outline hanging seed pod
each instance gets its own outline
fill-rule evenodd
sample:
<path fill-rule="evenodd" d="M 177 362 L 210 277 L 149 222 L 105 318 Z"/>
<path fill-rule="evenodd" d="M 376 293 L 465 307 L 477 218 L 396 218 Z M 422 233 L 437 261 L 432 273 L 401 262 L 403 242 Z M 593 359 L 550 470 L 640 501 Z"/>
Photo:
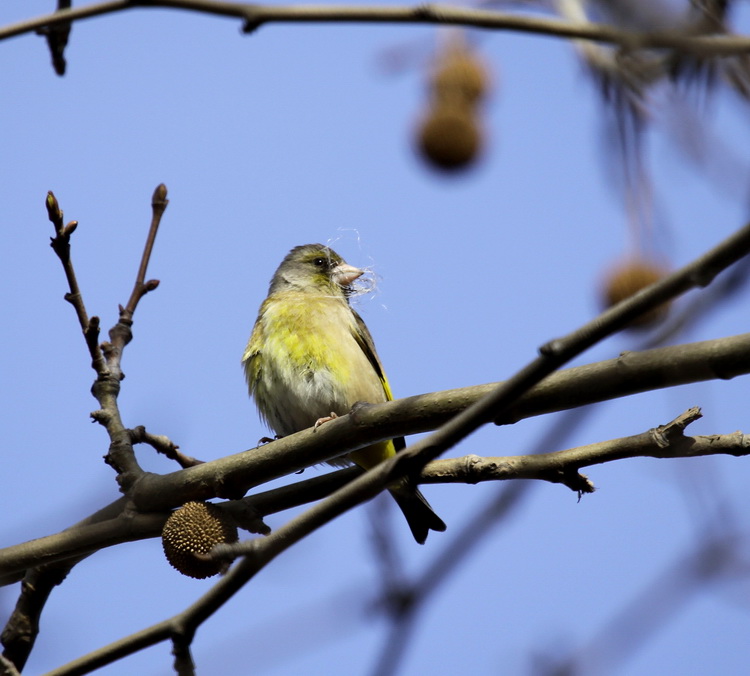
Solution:
<path fill-rule="evenodd" d="M 453 33 L 437 58 L 437 63 L 430 84 L 430 88 L 433 100 L 440 102 L 461 101 L 471 105 L 476 105 L 487 96 L 489 85 L 489 78 L 486 68 L 478 56 L 467 44 L 462 33 Z"/>
<path fill-rule="evenodd" d="M 445 103 L 431 106 L 419 127 L 418 136 L 418 147 L 424 158 L 433 166 L 444 171 L 454 171 L 462 169 L 471 163 L 481 150 L 483 139 L 474 110 L 470 106 Z"/>
<path fill-rule="evenodd" d="M 206 578 L 223 572 L 225 565 L 218 561 L 204 561 L 195 557 L 194 554 L 208 554 L 217 544 L 237 542 L 237 527 L 225 516 L 224 512 L 211 503 L 199 502 L 188 502 L 172 513 L 163 527 L 162 542 L 165 555 L 169 563 L 182 574 L 198 579 Z"/>
<path fill-rule="evenodd" d="M 605 279 L 603 291 L 603 303 L 605 307 L 610 307 L 635 294 L 639 291 L 663 278 L 669 272 L 664 265 L 642 258 L 632 258 L 616 265 L 609 271 Z M 633 320 L 628 328 L 633 329 L 642 329 L 651 327 L 665 318 L 669 310 L 669 303 L 666 303 L 642 315 Z"/>

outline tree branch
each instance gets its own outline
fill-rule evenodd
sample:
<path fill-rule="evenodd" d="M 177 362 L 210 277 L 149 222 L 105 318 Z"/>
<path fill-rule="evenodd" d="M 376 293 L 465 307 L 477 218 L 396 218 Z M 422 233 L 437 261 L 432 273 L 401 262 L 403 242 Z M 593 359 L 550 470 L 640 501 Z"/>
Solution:
<path fill-rule="evenodd" d="M 582 467 L 633 457 L 682 458 L 721 454 L 728 454 L 737 457 L 750 455 L 750 438 L 739 431 L 732 434 L 691 437 L 684 436 L 685 427 L 702 416 L 699 408 L 695 407 L 685 412 L 669 423 L 636 435 L 551 453 L 493 458 L 481 458 L 477 456 L 433 461 L 424 468 L 417 481 L 428 483 L 476 483 L 482 481 L 516 479 L 534 479 L 563 484 L 580 494 L 595 492 L 593 484 L 577 471 Z M 288 537 L 279 533 L 298 520 L 303 520 L 304 514 L 263 541 L 256 540 L 229 545 L 221 545 L 216 548 L 217 558 L 233 559 L 248 552 L 255 554 L 269 540 Z M 355 483 L 365 483 L 369 472 L 333 494 L 327 504 Z"/>
<path fill-rule="evenodd" d="M 157 288 L 159 284 L 158 280 L 145 281 L 146 272 L 161 219 L 168 203 L 167 197 L 167 187 L 161 183 L 155 190 L 152 197 L 152 218 L 143 253 L 133 290 L 126 306 L 119 305 L 119 321 L 109 332 L 110 342 L 102 344 L 102 348 L 110 369 L 121 381 L 123 377 L 121 369 L 122 351 L 132 339 L 132 332 L 133 316 L 140 299 L 149 292 Z"/>
<path fill-rule="evenodd" d="M 668 424 L 636 435 L 555 452 L 521 456 L 493 457 L 466 456 L 462 458 L 435 460 L 427 465 L 420 476 L 420 483 L 473 483 L 512 479 L 535 479 L 564 484 L 572 490 L 582 493 L 594 492 L 594 486 L 586 477 L 577 473 L 580 468 L 628 458 L 642 457 L 661 458 L 687 458 L 723 454 L 739 457 L 750 455 L 750 437 L 738 431 L 733 434 L 686 437 L 682 434 L 684 426 L 701 416 L 699 409 L 693 408 Z"/>
<path fill-rule="evenodd" d="M 122 351 L 131 338 L 132 317 L 139 300 L 143 295 L 157 286 L 158 282 L 144 282 L 147 266 L 160 220 L 167 204 L 166 187 L 162 184 L 155 190 L 152 200 L 152 221 L 134 289 L 126 308 L 120 307 L 120 319 L 110 332 L 111 343 L 97 346 L 99 325 L 97 318 L 88 318 L 70 257 L 70 237 L 77 227 L 76 220 L 63 226 L 63 213 L 53 193 L 48 191 L 46 202 L 48 216 L 54 227 L 56 235 L 51 241 L 52 247 L 63 265 L 70 291 L 65 297 L 74 307 L 92 357 L 92 366 L 98 375 L 91 389 L 101 408 L 90 416 L 105 427 L 110 439 L 109 453 L 104 460 L 116 469 L 118 482 L 124 492 L 144 473 L 137 462 L 130 431 L 126 429 L 121 419 L 117 402 L 122 374 L 120 363 Z M 20 597 L 2 636 L 6 656 L 19 668 L 23 667 L 34 644 L 38 631 L 39 618 L 48 597 L 54 587 L 62 582 L 71 568 L 90 552 L 77 538 L 81 536 L 81 528 L 61 536 L 67 547 L 75 552 L 74 558 L 48 568 L 41 566 L 38 558 L 25 574 Z M 95 543 L 106 537 L 109 528 L 93 526 Z M 51 554 L 49 558 L 55 562 L 62 557 Z M 35 546 L 30 543 L 26 550 L 34 551 Z M 84 538 L 92 538 L 92 532 L 86 532 Z"/>
<path fill-rule="evenodd" d="M 487 481 L 504 481 L 516 479 L 531 479 L 563 484 L 579 493 L 594 493 L 594 487 L 586 477 L 578 474 L 579 468 L 635 457 L 670 458 L 685 458 L 723 454 L 738 457 L 750 455 L 750 437 L 740 432 L 730 434 L 675 438 L 665 445 L 661 438 L 668 429 L 680 423 L 679 418 L 666 426 L 636 435 L 554 452 L 515 456 L 483 457 L 475 455 L 433 461 L 427 465 L 417 479 L 418 483 L 437 484 L 451 483 L 474 484 Z M 59 533 L 0 550 L 0 585 L 16 581 L 13 575 L 30 567 L 46 565 L 73 557 L 80 558 L 101 549 L 118 544 L 159 536 L 169 513 L 132 514 L 125 511 L 105 521 L 82 524 Z M 325 498 L 363 472 L 357 468 L 348 468 L 234 501 L 219 504 L 242 528 L 259 533 L 258 518 Z M 692 416 L 697 409 L 691 409 L 685 415 Z"/>
<path fill-rule="evenodd" d="M 158 280 L 145 281 L 148 266 L 160 223 L 168 203 L 166 186 L 162 183 L 155 190 L 152 197 L 152 220 L 133 291 L 125 308 L 120 310 L 131 321 L 139 300 L 147 293 L 158 287 Z"/>
<path fill-rule="evenodd" d="M 53 192 L 48 191 L 45 203 L 49 219 L 55 230 L 55 237 L 51 239 L 50 245 L 61 262 L 69 287 L 69 293 L 65 293 L 65 300 L 71 303 L 75 311 L 85 339 L 92 361 L 92 367 L 99 376 L 107 376 L 107 369 L 103 356 L 98 344 L 99 330 L 99 318 L 94 316 L 89 320 L 70 255 L 70 238 L 78 225 L 78 221 L 72 221 L 64 225 L 63 213 Z"/>
<path fill-rule="evenodd" d="M 178 506 L 189 500 L 202 500 L 216 498 L 237 499 L 254 487 L 384 439 L 434 430 L 475 403 L 502 384 L 496 383 L 410 397 L 383 404 L 360 406 L 351 414 L 339 417 L 316 430 L 309 429 L 250 450 L 234 454 L 193 467 L 164 475 L 146 474 L 135 484 L 130 494 L 139 512 L 160 511 Z M 514 422 L 525 418 L 652 390 L 711 379 L 727 379 L 750 372 L 750 333 L 739 336 L 623 354 L 616 359 L 573 368 L 553 374 L 517 400 L 497 422 L 503 424 Z"/>
<path fill-rule="evenodd" d="M 750 37 L 723 35 L 696 36 L 674 31 L 637 33 L 607 25 L 584 22 L 578 23 L 533 15 L 524 15 L 438 4 L 427 4 L 408 7 L 384 6 L 259 5 L 247 3 L 206 0 L 113 0 L 71 9 L 65 9 L 46 15 L 6 26 L 0 29 L 0 41 L 23 34 L 43 30 L 88 18 L 141 7 L 178 9 L 242 19 L 246 33 L 268 23 L 376 23 L 452 25 L 497 30 L 513 31 L 569 39 L 586 39 L 620 46 L 626 49 L 669 49 L 706 56 L 717 56 L 747 52 L 750 48 Z"/>
<path fill-rule="evenodd" d="M 365 408 L 354 416 L 342 416 L 315 432 L 305 431 L 265 446 L 202 464 L 200 471 L 176 472 L 164 476 L 148 475 L 148 480 L 138 484 L 132 492 L 144 514 L 132 513 L 121 519 L 122 507 L 106 514 L 107 524 L 87 521 L 80 533 L 74 528 L 0 551 L 0 586 L 18 580 L 14 573 L 39 565 L 79 556 L 103 547 L 158 535 L 170 509 L 192 499 L 202 500 L 218 497 L 231 485 L 238 491 L 293 472 L 321 461 L 335 449 L 358 448 L 379 439 L 403 434 L 430 431 L 498 386 L 493 384 L 421 395 Z M 509 414 L 512 421 L 650 390 L 716 378 L 727 379 L 750 371 L 750 334 L 625 354 L 616 359 L 577 367 L 553 374 L 522 397 Z M 360 473 L 356 468 L 350 468 L 247 497 L 237 503 L 251 507 L 261 517 L 324 498 Z M 440 460 L 427 465 L 418 480 L 425 483 L 460 482 L 522 478 L 512 473 L 522 468 L 525 456 L 477 459 L 478 455 L 460 459 Z M 167 445 L 172 443 L 157 435 L 139 436 L 141 427 L 131 430 L 133 444 L 151 438 Z M 705 444 L 695 447 L 703 455 L 710 451 Z"/>
<path fill-rule="evenodd" d="M 22 670 L 27 660 L 39 631 L 39 620 L 49 595 L 56 585 L 60 584 L 65 578 L 68 571 L 63 568 L 58 568 L 51 574 L 42 568 L 34 568 L 27 573 L 23 580 L 20 594 L 13 612 L 0 637 L 4 647 L 3 656 L 11 661 L 18 670 Z"/>
<path fill-rule="evenodd" d="M 123 492 L 127 492 L 130 488 L 144 473 L 137 461 L 133 447 L 131 432 L 125 428 L 120 416 L 117 400 L 120 389 L 120 382 L 124 377 L 121 366 L 122 355 L 123 351 L 132 338 L 133 315 L 140 300 L 146 293 L 157 288 L 160 283 L 156 280 L 145 281 L 146 272 L 161 219 L 168 203 L 166 185 L 160 184 L 155 190 L 152 197 L 152 218 L 141 261 L 132 293 L 126 306 L 119 306 L 119 320 L 109 331 L 110 341 L 102 344 L 102 351 L 107 362 L 108 376 L 98 378 L 92 387 L 92 393 L 100 404 L 101 409 L 92 413 L 92 418 L 104 426 L 107 430 L 111 441 L 105 461 L 116 470 L 118 483 Z"/>
<path fill-rule="evenodd" d="M 417 479 L 418 483 L 437 484 L 452 483 L 475 484 L 480 482 L 531 479 L 563 484 L 579 493 L 594 493 L 593 483 L 578 473 L 579 468 L 635 457 L 670 458 L 685 458 L 723 454 L 738 457 L 750 455 L 750 438 L 739 431 L 731 434 L 688 437 L 682 437 L 682 426 L 677 437 L 670 438 L 670 431 L 681 425 L 686 416 L 691 421 L 700 415 L 697 409 L 692 409 L 667 425 L 636 435 L 554 452 L 515 456 L 483 457 L 475 455 L 433 461 L 427 465 Z M 74 557 L 79 559 L 100 549 L 119 544 L 159 536 L 169 513 L 134 514 L 124 511 L 112 518 L 98 522 L 87 522 L 56 534 L 0 550 L 0 585 L 16 581 L 13 575 L 32 566 L 42 566 Z M 253 532 L 261 532 L 257 519 L 262 517 L 325 498 L 363 472 L 359 469 L 352 467 L 250 496 L 241 500 L 218 504 L 242 527 Z"/>
<path fill-rule="evenodd" d="M 39 29 L 38 34 L 43 35 L 46 39 L 50 52 L 53 66 L 57 75 L 61 76 L 64 75 L 66 68 L 66 62 L 64 52 L 68 42 L 70 31 L 70 23 L 64 23 L 53 27 L 46 27 Z M 58 10 L 67 9 L 71 8 L 71 0 L 58 0 Z"/>
<path fill-rule="evenodd" d="M 130 431 L 131 440 L 133 444 L 141 443 L 145 443 L 149 445 L 155 450 L 169 459 L 174 460 L 183 468 L 191 467 L 203 464 L 204 461 L 185 455 L 179 450 L 179 446 L 163 435 L 155 435 L 147 432 L 144 426 L 138 426 Z"/>
<path fill-rule="evenodd" d="M 0 550 L 0 587 L 20 581 L 26 569 L 62 563 L 67 571 L 76 563 L 96 551 L 114 545 L 160 536 L 170 511 L 141 514 L 134 512 L 126 498 L 120 498 L 82 521 L 59 533 L 39 538 Z M 296 507 L 324 498 L 362 472 L 357 467 L 350 467 L 285 486 L 258 493 L 238 501 L 217 503 L 239 527 L 254 533 L 268 533 L 268 528 L 261 522 L 261 517 Z"/>
<path fill-rule="evenodd" d="M 13 655 L 13 662 L 17 668 L 22 669 L 34 644 L 39 629 L 38 625 L 39 617 L 49 595 L 54 587 L 62 582 L 73 567 L 86 556 L 83 556 L 56 563 L 51 566 L 41 566 L 38 560 L 32 563 L 36 566 L 25 574 L 21 594 L 13 611 L 2 633 L 2 643 L 5 647 L 4 656 Z M 121 498 L 67 530 L 73 530 L 84 525 L 109 519 L 122 512 L 126 505 L 126 498 Z"/>

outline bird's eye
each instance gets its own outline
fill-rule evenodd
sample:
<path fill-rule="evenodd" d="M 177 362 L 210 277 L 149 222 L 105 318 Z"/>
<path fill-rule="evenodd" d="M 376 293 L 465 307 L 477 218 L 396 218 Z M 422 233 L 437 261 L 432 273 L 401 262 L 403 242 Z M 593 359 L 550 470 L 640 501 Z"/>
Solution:
<path fill-rule="evenodd" d="M 328 263 L 327 259 L 323 257 L 318 257 L 313 260 L 313 264 L 317 267 L 322 269 L 326 267 L 327 267 Z"/>

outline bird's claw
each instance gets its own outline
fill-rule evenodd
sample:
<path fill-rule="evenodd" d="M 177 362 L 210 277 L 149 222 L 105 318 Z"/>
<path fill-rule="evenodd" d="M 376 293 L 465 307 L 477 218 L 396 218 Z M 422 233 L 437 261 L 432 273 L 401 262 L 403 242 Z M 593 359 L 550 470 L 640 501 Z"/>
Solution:
<path fill-rule="evenodd" d="M 313 428 L 314 430 L 323 424 L 335 419 L 339 416 L 335 412 L 331 412 L 329 416 L 319 418 L 316 421 Z"/>

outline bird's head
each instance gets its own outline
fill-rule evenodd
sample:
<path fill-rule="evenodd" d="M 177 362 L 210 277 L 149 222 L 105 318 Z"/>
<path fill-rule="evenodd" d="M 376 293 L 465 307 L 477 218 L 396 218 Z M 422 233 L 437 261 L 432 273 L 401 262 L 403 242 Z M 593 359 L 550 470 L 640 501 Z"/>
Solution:
<path fill-rule="evenodd" d="M 273 276 L 270 287 L 270 293 L 292 289 L 345 297 L 352 293 L 352 283 L 365 272 L 348 264 L 333 250 L 323 244 L 309 244 L 296 247 L 288 253 Z"/>

